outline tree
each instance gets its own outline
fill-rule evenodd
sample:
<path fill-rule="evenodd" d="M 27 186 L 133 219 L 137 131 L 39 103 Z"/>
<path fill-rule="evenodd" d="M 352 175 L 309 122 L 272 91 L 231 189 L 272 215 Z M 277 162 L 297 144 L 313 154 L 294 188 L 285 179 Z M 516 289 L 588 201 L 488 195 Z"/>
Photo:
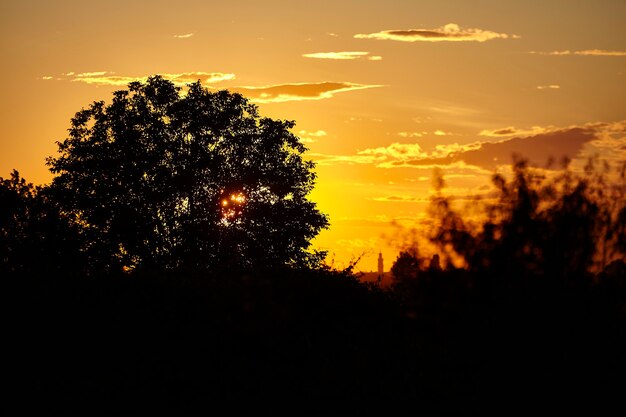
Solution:
<path fill-rule="evenodd" d="M 189 85 L 186 92 L 158 75 L 143 82 L 131 82 L 127 90 L 115 91 L 111 104 L 96 102 L 78 112 L 72 120 L 68 138 L 58 144 L 59 156 L 47 159 L 54 177 L 51 189 L 75 223 L 81 224 L 91 244 L 89 249 L 93 262 L 103 262 L 103 268 L 165 267 L 210 268 L 220 266 L 251 268 L 262 266 L 301 265 L 319 258 L 307 251 L 311 239 L 322 229 L 328 227 L 328 220 L 307 197 L 315 182 L 314 163 L 303 159 L 306 149 L 295 135 L 290 132 L 295 122 L 259 117 L 258 108 L 241 95 L 223 91 L 212 92 L 202 87 L 200 81 Z"/>
<path fill-rule="evenodd" d="M 82 265 L 78 230 L 63 217 L 54 201 L 48 197 L 46 188 L 35 187 L 19 175 L 15 169 L 8 180 L 0 177 L 0 273 L 33 273 L 49 275 L 56 272 L 66 273 L 80 269 Z"/>
<path fill-rule="evenodd" d="M 420 270 L 420 260 L 418 255 L 417 248 L 414 247 L 400 252 L 397 258 L 390 269 L 396 283 L 409 280 L 415 280 L 417 277 Z"/>
<path fill-rule="evenodd" d="M 568 279 L 603 270 L 608 263 L 626 257 L 622 242 L 626 241 L 626 206 L 624 202 L 626 163 L 619 167 L 615 173 L 611 172 L 610 166 L 606 163 L 603 171 L 599 171 L 595 161 L 590 159 L 583 175 L 574 174 L 567 169 L 552 179 L 534 173 L 524 160 L 517 160 L 513 166 L 513 176 L 509 181 L 500 175 L 494 175 L 493 182 L 498 198 L 485 206 L 485 220 L 473 225 L 451 208 L 450 199 L 442 195 L 439 188 L 433 200 L 431 211 L 436 221 L 430 239 L 443 255 L 454 255 L 464 261 L 465 267 L 474 272 L 498 274 L 509 277 L 533 275 L 558 279 Z"/>

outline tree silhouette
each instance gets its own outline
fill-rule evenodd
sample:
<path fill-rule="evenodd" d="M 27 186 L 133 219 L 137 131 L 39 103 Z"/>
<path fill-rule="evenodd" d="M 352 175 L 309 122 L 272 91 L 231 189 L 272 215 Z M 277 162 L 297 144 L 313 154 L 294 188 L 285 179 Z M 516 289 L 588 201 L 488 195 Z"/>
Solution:
<path fill-rule="evenodd" d="M 144 82 L 129 83 L 128 90 L 115 91 L 111 104 L 96 102 L 78 112 L 72 120 L 68 138 L 58 144 L 60 156 L 47 159 L 55 178 L 50 188 L 75 223 L 81 225 L 90 245 L 88 249 L 92 260 L 102 268 L 209 268 L 220 266 L 251 268 L 262 266 L 301 265 L 319 261 L 321 254 L 307 252 L 311 239 L 329 223 L 326 218 L 307 197 L 315 181 L 314 164 L 301 156 L 306 149 L 290 131 L 295 122 L 260 117 L 256 106 L 240 95 L 224 91 L 210 92 L 198 82 L 189 85 L 186 92 L 158 75 Z"/>
<path fill-rule="evenodd" d="M 49 275 L 55 272 L 68 272 L 81 269 L 82 265 L 78 230 L 62 215 L 56 203 L 49 197 L 47 188 L 35 187 L 19 175 L 15 169 L 8 180 L 0 177 L 0 272 L 9 273 L 45 273 Z"/>
<path fill-rule="evenodd" d="M 509 180 L 498 174 L 494 175 L 493 182 L 496 189 L 496 201 L 485 205 L 486 220 L 476 225 L 463 219 L 461 214 L 451 208 L 450 200 L 439 192 L 432 202 L 431 212 L 438 221 L 429 239 L 445 254 L 460 256 L 468 269 L 472 271 L 511 276 L 532 275 L 562 279 L 601 271 L 608 263 L 617 259 L 624 259 L 625 253 L 622 243 L 626 237 L 626 206 L 624 202 L 624 165 L 615 173 L 610 172 L 610 167 L 598 168 L 597 161 L 590 159 L 583 175 L 577 175 L 566 169 L 560 174 L 550 180 L 532 171 L 524 160 L 517 160 L 513 166 L 513 177 Z"/>

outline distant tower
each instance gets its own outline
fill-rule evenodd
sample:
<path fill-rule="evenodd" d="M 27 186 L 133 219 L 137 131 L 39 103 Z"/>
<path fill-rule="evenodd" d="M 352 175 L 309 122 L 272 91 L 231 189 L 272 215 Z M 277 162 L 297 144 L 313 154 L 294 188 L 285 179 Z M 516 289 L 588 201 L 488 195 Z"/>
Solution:
<path fill-rule="evenodd" d="M 382 252 L 379 252 L 378 263 L 378 272 L 379 276 L 382 276 L 384 273 L 384 266 L 383 261 Z"/>

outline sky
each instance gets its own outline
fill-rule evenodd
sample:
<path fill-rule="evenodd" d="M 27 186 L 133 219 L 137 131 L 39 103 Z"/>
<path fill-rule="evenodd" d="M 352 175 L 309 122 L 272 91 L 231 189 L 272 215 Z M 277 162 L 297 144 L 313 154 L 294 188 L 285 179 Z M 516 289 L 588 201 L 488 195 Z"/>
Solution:
<path fill-rule="evenodd" d="M 317 162 L 317 185 L 310 197 L 329 218 L 332 225 L 315 239 L 314 247 L 330 251 L 328 260 L 341 269 L 360 256 L 357 271 L 376 270 L 378 252 L 382 250 L 387 270 L 404 243 L 396 225 L 411 227 L 424 219 L 432 189 L 433 168 L 439 168 L 447 180 L 446 192 L 460 201 L 489 193 L 491 174 L 506 171 L 514 153 L 527 157 L 532 164 L 549 172 L 548 159 L 572 158 L 574 168 L 592 154 L 614 163 L 626 160 L 626 0 L 500 0 L 198 1 L 151 0 L 147 1 L 66 1 L 0 0 L 0 177 L 8 177 L 14 167 L 29 181 L 40 185 L 52 180 L 44 159 L 56 153 L 56 141 L 65 139 L 72 115 L 95 100 L 110 101 L 113 91 L 123 89 L 128 82 L 159 73 L 180 85 L 200 79 L 206 87 L 241 92 L 258 105 L 262 116 L 297 121 L 293 130 L 309 148 L 306 157 Z"/>

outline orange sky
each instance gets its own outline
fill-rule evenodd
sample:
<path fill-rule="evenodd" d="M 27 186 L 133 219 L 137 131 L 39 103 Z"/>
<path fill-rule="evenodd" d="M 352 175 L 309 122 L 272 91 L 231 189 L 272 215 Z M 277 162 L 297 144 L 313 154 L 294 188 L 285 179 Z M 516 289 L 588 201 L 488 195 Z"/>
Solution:
<path fill-rule="evenodd" d="M 365 252 L 360 270 L 376 270 L 376 253 L 382 249 L 388 268 L 396 255 L 399 242 L 392 240 L 394 219 L 409 225 L 424 215 L 428 200 L 433 166 L 441 167 L 448 181 L 448 192 L 461 197 L 488 192 L 489 175 L 509 162 L 512 152 L 525 154 L 540 166 L 551 156 L 578 158 L 597 153 L 612 161 L 626 160 L 626 2 L 620 0 L 468 1 L 222 1 L 0 1 L 0 6 L 2 68 L 0 106 L 0 176 L 7 177 L 14 167 L 31 182 L 44 183 L 51 179 L 43 160 L 56 152 L 55 141 L 63 139 L 73 113 L 95 100 L 110 100 L 111 93 L 132 80 L 160 73 L 181 84 L 200 78 L 209 86 L 239 91 L 257 102 L 263 115 L 297 121 L 295 131 L 308 144 L 310 157 L 318 162 L 318 185 L 311 197 L 331 218 L 331 229 L 320 234 L 315 245 L 332 251 L 336 267 Z"/>

